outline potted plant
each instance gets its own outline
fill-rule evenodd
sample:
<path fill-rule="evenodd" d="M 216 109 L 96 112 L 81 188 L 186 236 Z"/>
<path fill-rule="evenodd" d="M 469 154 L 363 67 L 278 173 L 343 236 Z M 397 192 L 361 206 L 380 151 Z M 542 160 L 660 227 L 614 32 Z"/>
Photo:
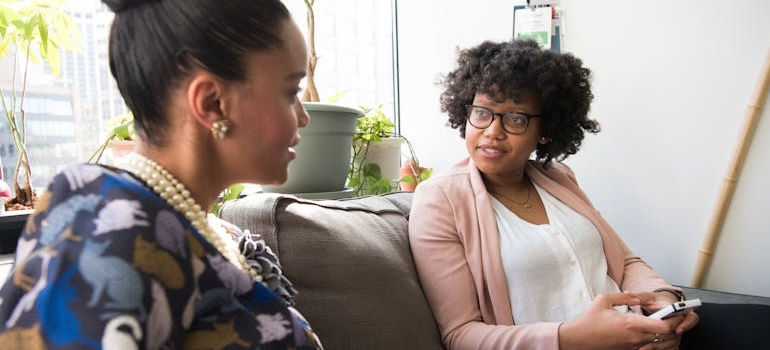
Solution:
<path fill-rule="evenodd" d="M 360 107 L 365 113 L 357 121 L 352 143 L 352 156 L 348 176 L 348 186 L 354 189 L 357 196 L 386 193 L 398 189 L 399 184 L 416 184 L 430 176 L 431 170 L 423 167 L 422 171 L 411 143 L 405 136 L 395 134 L 395 125 L 382 111 L 382 105 L 375 108 Z M 401 149 L 404 142 L 410 152 L 404 167 L 401 166 Z M 407 172 L 401 170 L 405 168 L 415 171 Z"/>
<path fill-rule="evenodd" d="M 410 156 L 403 162 L 399 172 L 399 181 L 400 189 L 406 191 L 414 191 L 418 184 L 431 176 L 432 172 L 432 168 L 422 167 L 419 162 L 412 146 L 408 139 L 404 138 L 410 152 Z"/>
<path fill-rule="evenodd" d="M 350 144 L 355 128 L 356 119 L 363 114 L 360 110 L 334 103 L 322 103 L 317 89 L 314 75 L 318 59 L 315 48 L 315 15 L 313 10 L 314 0 L 303 0 L 305 5 L 308 31 L 307 40 L 309 55 L 307 66 L 306 87 L 302 97 L 303 104 L 310 117 L 310 124 L 299 131 L 302 141 L 296 146 L 297 156 L 289 165 L 289 176 L 286 182 L 280 185 L 262 185 L 263 190 L 270 192 L 290 193 L 306 197 L 330 198 L 329 193 L 338 194 L 341 198 L 351 193 L 345 187 L 350 158 Z"/>
<path fill-rule="evenodd" d="M 393 188 L 393 179 L 397 174 L 400 161 L 400 151 L 402 139 L 394 137 L 395 124 L 383 113 L 380 105 L 376 108 L 361 107 L 365 114 L 356 121 L 356 131 L 353 136 L 352 145 L 352 157 L 349 170 L 347 186 L 354 189 L 357 196 L 390 192 Z M 392 169 L 395 163 L 396 174 L 394 175 Z"/>
<path fill-rule="evenodd" d="M 6 209 L 13 210 L 34 208 L 37 198 L 31 183 L 31 164 L 26 142 L 26 121 L 24 109 L 25 96 L 28 80 L 29 63 L 47 62 L 53 74 L 58 76 L 60 68 L 60 49 L 75 50 L 78 33 L 71 17 L 61 9 L 64 0 L 30 0 L 26 1 L 6 0 L 0 3 L 0 59 L 10 57 L 12 66 L 10 73 L 10 88 L 0 87 L 0 97 L 2 101 L 3 113 L 9 125 L 11 138 L 18 155 L 15 171 L 9 182 L 15 193 L 5 204 Z"/>
<path fill-rule="evenodd" d="M 135 135 L 132 112 L 128 113 L 114 117 L 107 124 L 108 135 L 91 155 L 88 160 L 89 163 L 99 163 L 105 151 L 110 148 L 112 158 L 116 158 L 126 154 L 133 150 Z"/>

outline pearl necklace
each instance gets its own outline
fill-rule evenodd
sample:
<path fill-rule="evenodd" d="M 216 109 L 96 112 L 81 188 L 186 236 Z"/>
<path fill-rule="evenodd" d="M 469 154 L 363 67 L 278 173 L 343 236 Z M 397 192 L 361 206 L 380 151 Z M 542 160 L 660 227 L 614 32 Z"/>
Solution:
<path fill-rule="evenodd" d="M 235 240 L 226 239 L 209 224 L 208 215 L 214 215 L 204 211 L 191 195 L 190 191 L 170 173 L 156 162 L 136 153 L 131 153 L 117 160 L 119 167 L 130 172 L 142 180 L 167 203 L 191 222 L 192 226 L 229 261 L 241 269 L 249 272 L 252 277 L 259 281 L 262 276 L 247 263 L 245 256 L 238 251 Z"/>

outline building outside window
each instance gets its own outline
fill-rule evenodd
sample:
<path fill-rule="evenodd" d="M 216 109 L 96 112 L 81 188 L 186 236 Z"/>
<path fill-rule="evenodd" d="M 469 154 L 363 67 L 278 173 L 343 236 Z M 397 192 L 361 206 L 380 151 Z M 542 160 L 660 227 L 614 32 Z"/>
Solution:
<path fill-rule="evenodd" d="M 30 156 L 33 169 L 33 184 L 40 192 L 56 174 L 69 164 L 86 161 L 107 133 L 105 125 L 113 117 L 128 112 L 108 67 L 108 34 L 113 15 L 100 0 L 66 0 L 65 10 L 74 18 L 83 43 L 77 52 L 62 52 L 61 74 L 55 78 L 45 66 L 31 65 L 25 102 Z M 336 102 L 354 107 L 383 105 L 383 110 L 395 120 L 395 111 L 392 1 L 372 0 L 317 0 L 314 5 L 316 22 L 316 48 L 319 58 L 316 73 L 316 81 L 322 102 L 329 102 L 333 96 L 340 96 Z M 0 154 L 7 180 L 13 175 L 17 154 L 11 141 L 7 120 L 0 120 Z M 301 29 L 306 33 L 305 6 L 303 0 L 284 0 Z M 10 80 L 7 74 L 1 73 L 0 81 L 4 91 L 9 91 Z M 10 60 L 0 60 L 0 72 L 10 72 L 12 66 Z"/>

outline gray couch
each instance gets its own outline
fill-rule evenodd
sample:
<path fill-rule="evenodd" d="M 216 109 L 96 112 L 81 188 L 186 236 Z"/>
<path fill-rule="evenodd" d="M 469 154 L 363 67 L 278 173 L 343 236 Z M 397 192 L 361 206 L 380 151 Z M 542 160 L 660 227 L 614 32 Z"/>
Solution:
<path fill-rule="evenodd" d="M 297 307 L 312 325 L 327 349 L 404 349 L 437 350 L 442 348 L 438 331 L 418 281 L 411 255 L 407 233 L 407 217 L 412 193 L 400 192 L 386 195 L 365 197 L 347 200 L 304 200 L 292 196 L 267 193 L 250 195 L 228 203 L 219 211 L 222 218 L 254 233 L 261 233 L 266 242 L 279 257 L 284 272 L 300 292 L 296 299 Z"/>
<path fill-rule="evenodd" d="M 268 193 L 251 194 L 226 204 L 221 211 L 221 217 L 243 228 L 262 235 L 267 243 L 279 257 L 286 275 L 300 292 L 296 300 L 298 309 L 307 317 L 327 349 L 404 349 L 429 350 L 442 348 L 436 325 L 417 278 L 408 242 L 407 222 L 412 192 L 395 192 L 383 195 L 339 200 L 307 200 L 288 195 Z M 689 288 L 684 289 L 689 298 L 699 297 L 705 302 L 770 304 L 770 298 L 758 297 Z"/>

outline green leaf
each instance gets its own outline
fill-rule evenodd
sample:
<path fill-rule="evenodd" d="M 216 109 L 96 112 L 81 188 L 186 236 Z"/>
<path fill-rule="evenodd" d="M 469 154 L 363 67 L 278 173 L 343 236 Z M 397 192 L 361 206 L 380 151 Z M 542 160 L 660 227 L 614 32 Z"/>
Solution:
<path fill-rule="evenodd" d="M 391 181 L 388 179 L 382 178 L 375 182 L 374 186 L 375 192 L 372 194 L 379 194 L 386 193 L 391 191 Z"/>
<path fill-rule="evenodd" d="M 239 198 L 240 195 L 244 188 L 244 184 L 240 183 L 229 186 L 224 192 L 223 199 L 225 202 Z"/>
<path fill-rule="evenodd" d="M 334 103 L 339 101 L 342 97 L 350 92 L 350 90 L 343 90 L 345 91 L 338 92 L 327 98 L 326 101 L 330 103 Z"/>
<path fill-rule="evenodd" d="M 419 177 L 421 182 L 429 178 L 432 174 L 433 169 L 431 168 L 426 168 L 421 172 Z"/>
<path fill-rule="evenodd" d="M 132 113 L 130 112 L 124 114 L 116 116 L 109 120 L 106 124 L 107 129 L 111 135 L 108 139 L 108 141 L 113 139 L 124 140 L 131 140 L 135 139 L 135 133 Z"/>
<path fill-rule="evenodd" d="M 41 56 L 43 58 L 47 58 L 49 50 L 50 43 L 49 36 L 48 24 L 46 20 L 42 16 L 39 12 L 37 15 L 33 17 L 35 20 L 35 25 L 37 28 L 39 35 L 39 41 Z"/>
<path fill-rule="evenodd" d="M 410 184 L 415 184 L 416 182 L 416 181 L 413 175 L 407 175 L 402 177 L 397 181 L 400 182 L 404 182 Z"/>
<path fill-rule="evenodd" d="M 368 163 L 363 166 L 363 171 L 362 171 L 365 177 L 373 177 L 377 179 L 381 178 L 381 169 L 379 165 L 374 163 Z"/>
<path fill-rule="evenodd" d="M 245 184 L 241 183 L 231 185 L 222 192 L 217 200 L 212 206 L 210 213 L 218 215 L 223 205 L 230 201 L 238 199 L 243 191 Z"/>
<path fill-rule="evenodd" d="M 395 123 L 386 116 L 382 109 L 382 104 L 375 108 L 360 106 L 365 115 L 357 119 L 356 124 L 356 131 L 353 138 L 369 141 L 379 141 L 384 137 L 390 137 L 394 135 Z"/>
<path fill-rule="evenodd" d="M 116 137 L 120 140 L 128 140 L 132 139 L 133 120 L 129 120 L 117 126 L 113 129 L 113 133 L 115 137 Z"/>
<path fill-rule="evenodd" d="M 351 178 L 348 180 L 347 187 L 353 188 L 357 188 L 361 185 L 361 181 L 360 178 L 356 177 L 352 178 Z"/>

